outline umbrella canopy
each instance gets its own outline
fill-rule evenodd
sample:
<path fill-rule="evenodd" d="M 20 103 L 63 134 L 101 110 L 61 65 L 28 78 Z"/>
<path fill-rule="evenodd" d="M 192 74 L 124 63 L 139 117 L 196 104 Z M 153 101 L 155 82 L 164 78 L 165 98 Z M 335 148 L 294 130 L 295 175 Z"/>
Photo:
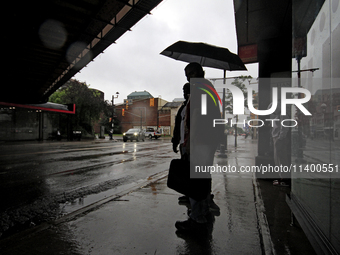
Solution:
<path fill-rule="evenodd" d="M 230 52 L 227 48 L 223 48 L 208 44 L 204 43 L 188 42 L 184 41 L 178 41 L 164 50 L 160 54 L 167 56 L 174 59 L 190 63 L 191 62 L 199 62 L 202 66 L 232 71 L 235 70 L 247 70 L 239 56 L 235 54 Z"/>

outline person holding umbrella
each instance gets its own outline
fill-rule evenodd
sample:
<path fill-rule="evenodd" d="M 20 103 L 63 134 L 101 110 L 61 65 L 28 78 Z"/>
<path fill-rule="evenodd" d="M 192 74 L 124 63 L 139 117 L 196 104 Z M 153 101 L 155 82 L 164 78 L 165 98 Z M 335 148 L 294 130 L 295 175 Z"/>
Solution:
<path fill-rule="evenodd" d="M 193 166 L 198 164 L 211 165 L 213 164 L 214 155 L 217 144 L 209 133 L 214 133 L 201 129 L 201 125 L 197 125 L 199 122 L 190 123 L 193 117 L 196 120 L 200 121 L 201 117 L 197 113 L 200 108 L 193 98 L 193 94 L 191 93 L 185 110 L 184 125 L 186 130 L 185 135 L 184 144 L 182 145 L 185 149 L 183 157 L 189 159 L 190 159 L 191 171 Z M 213 196 L 211 193 L 211 178 L 210 173 L 206 173 L 198 178 L 191 178 L 188 184 L 190 188 L 189 194 L 186 194 L 191 206 L 191 211 L 189 211 L 189 219 L 184 221 L 177 221 L 175 225 L 176 228 L 181 231 L 195 231 L 206 227 L 206 223 L 211 222 L 213 216 L 210 211 L 214 211 L 215 215 L 219 215 L 219 208 L 213 201 Z M 187 65 L 185 69 L 185 74 L 188 81 L 192 81 L 193 78 L 198 78 L 209 84 L 213 89 L 213 85 L 208 81 L 204 79 L 204 71 L 199 63 L 194 62 Z M 193 82 L 191 82 L 191 86 L 197 92 L 198 90 Z M 195 116 L 189 116 L 192 112 Z M 195 97 L 200 94 L 194 93 Z M 185 196 L 179 199 L 184 200 Z M 208 117 L 212 118 L 215 116 L 210 116 Z"/>
<path fill-rule="evenodd" d="M 193 86 L 191 82 L 190 97 L 186 107 L 186 119 L 185 124 L 187 132 L 184 145 L 187 153 L 189 155 L 191 168 L 190 175 L 193 173 L 192 166 L 202 164 L 207 166 L 213 164 L 214 153 L 218 143 L 224 140 L 217 134 L 223 134 L 224 130 L 223 124 L 220 128 L 211 129 L 211 118 L 215 117 L 217 119 L 221 118 L 220 110 L 217 111 L 213 104 L 219 101 L 222 103 L 216 91 L 210 82 L 204 79 L 204 73 L 202 66 L 219 69 L 223 70 L 224 78 L 226 77 L 226 71 L 242 70 L 246 71 L 247 69 L 239 56 L 229 51 L 228 49 L 200 42 L 194 42 L 178 41 L 165 49 L 160 54 L 173 59 L 190 63 L 185 69 L 185 73 L 188 81 L 192 79 L 202 79 L 204 84 L 203 88 L 197 89 L 199 86 Z M 187 193 L 192 207 L 189 220 L 182 222 L 176 222 L 175 227 L 180 230 L 187 230 L 194 229 L 201 223 L 205 223 L 209 214 L 209 210 L 215 209 L 216 215 L 219 215 L 219 207 L 213 203 L 211 192 L 211 178 L 210 174 L 201 179 L 190 178 L 189 185 L 182 194 Z M 197 100 L 190 100 L 193 98 L 199 99 L 200 95 L 207 97 L 207 112 L 206 116 L 200 116 L 199 112 L 201 105 L 198 105 Z M 203 94 L 204 90 L 209 91 L 208 96 Z M 195 112 L 194 116 L 188 116 Z M 197 87 L 196 88 L 193 93 L 193 87 Z M 215 112 L 210 111 L 215 110 Z"/>

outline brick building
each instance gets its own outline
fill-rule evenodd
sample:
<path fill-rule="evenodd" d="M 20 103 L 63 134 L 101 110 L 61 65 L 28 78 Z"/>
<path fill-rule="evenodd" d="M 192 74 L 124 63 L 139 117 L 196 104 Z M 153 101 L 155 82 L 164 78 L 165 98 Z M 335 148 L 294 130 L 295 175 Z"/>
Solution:
<path fill-rule="evenodd" d="M 169 114 L 170 116 L 170 134 L 172 137 L 175 124 L 175 118 L 180 107 L 183 104 L 184 100 L 185 99 L 182 99 L 178 101 L 169 102 L 164 105 L 161 109 L 160 112 L 165 112 L 163 113 L 167 115 L 163 116 L 168 118 Z M 161 116 L 160 119 L 162 118 Z"/>
<path fill-rule="evenodd" d="M 117 105 L 115 107 L 115 114 L 120 122 L 121 127 L 121 131 L 124 132 L 131 128 L 137 128 L 141 127 L 145 129 L 149 127 L 161 129 L 165 135 L 170 135 L 171 129 L 171 110 L 167 108 L 163 107 L 167 102 L 167 101 L 160 98 L 155 98 L 148 92 L 145 91 L 141 92 L 134 92 L 129 95 L 123 104 Z"/>

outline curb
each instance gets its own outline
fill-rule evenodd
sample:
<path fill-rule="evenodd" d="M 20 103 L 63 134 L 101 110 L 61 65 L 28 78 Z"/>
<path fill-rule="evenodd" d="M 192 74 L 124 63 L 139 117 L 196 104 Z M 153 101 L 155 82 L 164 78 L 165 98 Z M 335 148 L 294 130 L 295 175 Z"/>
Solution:
<path fill-rule="evenodd" d="M 105 204 L 113 200 L 117 199 L 121 197 L 129 194 L 143 188 L 164 178 L 168 175 L 168 170 L 164 170 L 160 172 L 150 176 L 145 180 L 131 187 L 126 189 L 126 190 L 119 192 L 110 196 L 97 201 L 93 203 L 83 207 L 77 210 L 65 215 L 62 217 L 50 223 L 52 225 L 56 225 L 72 220 L 85 213 Z"/>
<path fill-rule="evenodd" d="M 255 203 L 256 212 L 258 220 L 258 225 L 261 242 L 262 250 L 263 250 L 263 254 L 268 255 L 276 255 L 273 242 L 272 243 L 270 232 L 269 225 L 266 217 L 264 204 L 262 198 L 260 188 L 255 176 L 253 176 L 254 197 Z"/>

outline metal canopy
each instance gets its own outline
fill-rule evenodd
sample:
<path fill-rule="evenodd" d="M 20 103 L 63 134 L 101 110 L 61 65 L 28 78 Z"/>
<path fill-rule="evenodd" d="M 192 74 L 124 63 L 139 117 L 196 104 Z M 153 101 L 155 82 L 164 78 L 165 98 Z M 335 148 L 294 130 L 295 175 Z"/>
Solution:
<path fill-rule="evenodd" d="M 51 94 L 77 73 L 82 68 L 108 47 L 159 4 L 163 0 L 49 0 L 41 1 L 23 1 L 19 2 L 11 1 L 4 8 L 4 13 L 1 18 L 2 22 L 1 41 L 3 56 L 2 78 L 0 93 L 0 102 L 33 103 L 46 102 Z"/>

